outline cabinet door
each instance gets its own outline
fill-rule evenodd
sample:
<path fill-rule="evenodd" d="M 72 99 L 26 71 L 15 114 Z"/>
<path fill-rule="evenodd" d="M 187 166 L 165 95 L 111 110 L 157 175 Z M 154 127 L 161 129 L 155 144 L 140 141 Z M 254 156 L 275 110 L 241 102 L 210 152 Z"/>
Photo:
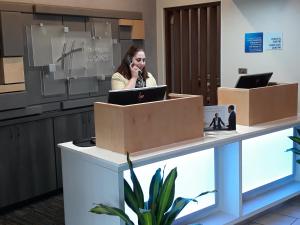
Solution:
<path fill-rule="evenodd" d="M 30 177 L 24 178 L 24 187 L 28 186 L 28 190 L 31 190 L 32 196 L 36 196 L 42 194 L 52 191 L 56 189 L 55 157 L 52 119 L 48 119 L 35 121 L 27 123 L 17 125 L 17 135 L 19 151 L 23 153 L 22 155 L 24 160 L 25 160 L 24 169 Z"/>
<path fill-rule="evenodd" d="M 81 112 L 83 113 L 72 114 L 58 117 L 54 119 L 54 127 L 56 151 L 56 163 L 57 173 L 58 187 L 61 188 L 62 186 L 62 181 L 61 160 L 61 152 L 59 148 L 58 149 L 57 144 L 65 142 L 72 141 L 78 139 L 88 138 L 91 137 L 91 130 L 90 126 L 91 122 L 90 112 Z"/>
<path fill-rule="evenodd" d="M 89 125 L 88 130 L 90 138 L 91 137 L 95 137 L 95 128 L 94 115 L 94 111 L 92 111 L 88 113 L 88 121 Z"/>
<path fill-rule="evenodd" d="M 1 146 L 0 151 L 0 177 L 1 181 L 0 190 L 0 207 L 6 206 L 15 203 L 52 191 L 56 189 L 55 158 L 52 121 L 51 119 L 44 119 L 46 120 L 41 120 L 9 126 L 0 127 Z"/>
<path fill-rule="evenodd" d="M 19 198 L 18 188 L 19 184 L 18 177 L 18 168 L 15 168 L 18 164 L 19 157 L 15 147 L 17 147 L 14 133 L 16 128 L 13 126 L 5 126 L 0 128 L 0 141 L 1 145 L 0 150 L 0 179 L 1 183 L 0 188 L 0 207 L 2 207 L 16 202 Z"/>

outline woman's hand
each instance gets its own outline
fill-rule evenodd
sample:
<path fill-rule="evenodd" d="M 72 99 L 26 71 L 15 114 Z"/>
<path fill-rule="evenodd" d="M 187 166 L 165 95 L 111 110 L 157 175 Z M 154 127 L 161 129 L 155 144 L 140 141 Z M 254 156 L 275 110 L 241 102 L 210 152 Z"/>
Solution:
<path fill-rule="evenodd" d="M 139 72 L 141 71 L 137 66 L 132 63 L 131 63 L 129 67 L 130 67 L 131 73 L 132 78 L 137 79 L 139 76 Z"/>
<path fill-rule="evenodd" d="M 141 71 L 137 66 L 132 63 L 129 66 L 131 73 L 131 78 L 128 83 L 124 88 L 125 89 L 130 89 L 135 88 L 136 84 L 136 82 L 139 76 L 139 72 Z"/>

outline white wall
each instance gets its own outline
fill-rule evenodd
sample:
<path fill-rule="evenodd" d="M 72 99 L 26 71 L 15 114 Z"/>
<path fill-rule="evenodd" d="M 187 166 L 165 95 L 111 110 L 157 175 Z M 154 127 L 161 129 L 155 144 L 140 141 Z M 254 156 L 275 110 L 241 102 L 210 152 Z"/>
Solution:
<path fill-rule="evenodd" d="M 222 0 L 221 23 L 221 82 L 222 86 L 233 86 L 237 79 L 237 68 L 242 67 L 248 68 L 248 73 L 274 72 L 271 81 L 290 82 L 300 82 L 299 69 L 300 63 L 300 59 L 299 55 L 300 49 L 299 41 L 300 33 L 299 23 L 300 19 L 300 0 Z M 246 32 L 283 32 L 283 50 L 271 51 L 266 51 L 262 53 L 244 53 L 244 36 Z"/>
<path fill-rule="evenodd" d="M 154 0 L 144 0 L 143 3 L 143 10 L 142 8 L 143 15 L 145 22 L 145 48 L 147 60 L 147 70 L 150 72 L 157 78 L 158 75 L 157 70 L 157 50 L 156 23 L 156 1 Z M 122 2 L 127 2 L 127 0 L 126 1 L 122 0 Z"/>
<path fill-rule="evenodd" d="M 274 74 L 270 81 L 287 82 L 296 82 L 300 83 L 300 56 L 299 58 L 300 48 L 299 42 L 300 32 L 299 24 L 300 18 L 300 0 L 222 0 L 221 33 L 221 86 L 233 87 L 237 79 L 237 67 L 243 67 L 248 68 L 248 74 L 272 71 Z M 283 50 L 271 51 L 266 51 L 262 53 L 244 53 L 244 36 L 245 32 L 283 32 Z M 300 104 L 298 102 L 298 112 L 300 108 Z M 300 100 L 299 90 L 298 92 L 298 99 Z"/>
<path fill-rule="evenodd" d="M 221 0 L 221 85 L 231 87 L 235 85 L 238 75 L 237 68 L 242 67 L 248 68 L 248 73 L 258 73 L 270 71 L 274 73 L 271 81 L 286 82 L 300 82 L 300 56 L 300 45 L 298 44 L 300 40 L 300 0 Z M 244 53 L 244 36 L 246 32 L 283 32 L 283 50 L 263 52 L 264 53 Z M 213 1 L 207 0 L 191 0 L 187 1 L 179 0 L 175 1 L 163 0 L 157 0 L 156 8 L 157 18 L 157 45 L 159 82 L 165 82 L 164 41 L 164 24 L 163 9 L 169 7 L 204 3 Z"/>

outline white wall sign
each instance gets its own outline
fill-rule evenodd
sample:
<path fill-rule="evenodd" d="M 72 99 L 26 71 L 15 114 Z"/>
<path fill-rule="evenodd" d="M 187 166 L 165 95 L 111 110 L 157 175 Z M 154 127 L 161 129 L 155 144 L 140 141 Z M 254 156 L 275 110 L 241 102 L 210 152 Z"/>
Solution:
<path fill-rule="evenodd" d="M 281 32 L 265 32 L 264 35 L 264 50 L 282 50 L 283 46 L 283 33 Z"/>

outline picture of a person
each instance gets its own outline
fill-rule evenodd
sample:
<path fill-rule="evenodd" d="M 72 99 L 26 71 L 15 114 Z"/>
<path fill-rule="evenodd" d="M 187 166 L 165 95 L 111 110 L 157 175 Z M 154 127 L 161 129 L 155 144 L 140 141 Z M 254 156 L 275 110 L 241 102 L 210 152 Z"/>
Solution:
<path fill-rule="evenodd" d="M 213 124 L 213 128 L 214 130 L 218 130 L 222 129 L 222 125 L 225 126 L 224 122 L 222 120 L 219 116 L 218 113 L 215 113 L 215 116 L 209 126 L 210 128 Z"/>
<path fill-rule="evenodd" d="M 234 106 L 233 105 L 229 105 L 228 108 L 229 117 L 228 120 L 228 127 L 227 125 L 228 130 L 236 130 L 236 114 L 234 110 Z"/>

